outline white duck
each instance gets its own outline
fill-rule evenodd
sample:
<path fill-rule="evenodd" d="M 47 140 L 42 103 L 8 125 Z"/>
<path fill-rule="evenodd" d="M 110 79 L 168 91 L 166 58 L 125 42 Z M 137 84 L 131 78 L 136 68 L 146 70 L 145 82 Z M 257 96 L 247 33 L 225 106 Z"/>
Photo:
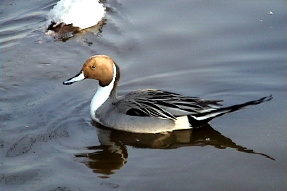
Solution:
<path fill-rule="evenodd" d="M 58 2 L 48 14 L 47 25 L 47 30 L 55 32 L 60 34 L 60 37 L 70 35 L 75 33 L 79 31 L 96 25 L 102 20 L 105 15 L 105 9 L 104 5 L 97 0 L 62 0 Z"/>

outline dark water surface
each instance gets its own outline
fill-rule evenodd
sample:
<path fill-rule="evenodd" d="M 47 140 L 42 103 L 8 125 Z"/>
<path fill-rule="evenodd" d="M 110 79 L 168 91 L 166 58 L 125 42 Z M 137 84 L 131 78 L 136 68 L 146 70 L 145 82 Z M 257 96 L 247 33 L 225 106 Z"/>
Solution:
<path fill-rule="evenodd" d="M 0 191 L 21 190 L 53 191 L 120 190 L 126 191 L 143 190 L 235 190 L 282 191 L 286 189 L 286 2 L 282 0 L 268 1 L 257 0 L 249 1 L 208 1 L 204 0 L 186 1 L 133 1 L 129 0 L 117 1 L 108 0 L 104 3 L 109 8 L 106 17 L 106 23 L 99 32 L 86 31 L 65 42 L 55 40 L 44 34 L 47 13 L 57 1 L 32 0 L 28 1 L 2 0 L 0 14 L 1 81 L 0 86 Z M 273 94 L 274 100 L 239 111 L 216 119 L 203 129 L 179 131 L 171 133 L 150 135 L 123 133 L 98 127 L 91 122 L 89 115 L 89 103 L 97 86 L 92 80 L 66 87 L 62 82 L 78 72 L 84 61 L 93 54 L 107 54 L 115 59 L 122 71 L 119 93 L 123 94 L 134 89 L 145 88 L 157 88 L 192 96 L 198 96 L 208 99 L 224 99 L 227 106 Z"/>

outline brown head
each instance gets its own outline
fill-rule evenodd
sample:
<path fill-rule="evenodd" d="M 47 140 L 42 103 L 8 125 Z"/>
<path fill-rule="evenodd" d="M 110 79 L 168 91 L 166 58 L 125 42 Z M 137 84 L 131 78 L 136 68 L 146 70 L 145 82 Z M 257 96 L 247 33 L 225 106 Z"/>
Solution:
<path fill-rule="evenodd" d="M 100 85 L 103 87 L 108 85 L 112 82 L 114 73 L 114 68 L 116 68 L 116 72 L 117 76 L 116 81 L 118 81 L 119 77 L 119 70 L 117 66 L 113 60 L 109 57 L 105 55 L 97 55 L 89 58 L 84 64 L 80 73 L 64 82 L 62 83 L 65 85 L 69 85 L 73 83 L 87 78 L 89 79 L 93 79 L 98 80 Z"/>
<path fill-rule="evenodd" d="M 90 57 L 84 64 L 82 70 L 84 73 L 85 78 L 94 79 L 98 80 L 101 86 L 105 86 L 109 84 L 112 81 L 114 72 L 114 67 L 115 63 L 114 62 L 110 57 L 103 55 L 95 55 L 97 56 Z"/>

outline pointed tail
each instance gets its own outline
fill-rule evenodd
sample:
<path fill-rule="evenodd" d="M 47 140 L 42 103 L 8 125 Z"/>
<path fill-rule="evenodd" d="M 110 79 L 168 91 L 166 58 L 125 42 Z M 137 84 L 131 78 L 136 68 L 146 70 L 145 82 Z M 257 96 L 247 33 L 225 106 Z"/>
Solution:
<path fill-rule="evenodd" d="M 255 105 L 259 104 L 263 102 L 269 101 L 274 98 L 271 95 L 255 100 L 231 106 L 219 108 L 215 110 L 200 113 L 189 116 L 189 120 L 190 124 L 194 127 L 201 126 L 199 125 L 205 124 L 214 118 L 225 114 L 228 113 L 236 111 L 243 108 L 247 106 Z"/>

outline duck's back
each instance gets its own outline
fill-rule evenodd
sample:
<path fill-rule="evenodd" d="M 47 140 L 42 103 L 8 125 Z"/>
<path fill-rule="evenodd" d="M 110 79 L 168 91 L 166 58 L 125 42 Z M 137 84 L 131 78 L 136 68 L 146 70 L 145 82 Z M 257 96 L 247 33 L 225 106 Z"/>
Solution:
<path fill-rule="evenodd" d="M 48 16 L 48 24 L 49 26 L 52 22 L 57 23 L 59 23 L 72 24 L 73 26 L 78 27 L 82 29 L 88 28 L 98 24 L 99 21 L 101 21 L 105 14 L 105 9 L 103 5 L 96 0 L 60 0 L 49 13 Z"/>

